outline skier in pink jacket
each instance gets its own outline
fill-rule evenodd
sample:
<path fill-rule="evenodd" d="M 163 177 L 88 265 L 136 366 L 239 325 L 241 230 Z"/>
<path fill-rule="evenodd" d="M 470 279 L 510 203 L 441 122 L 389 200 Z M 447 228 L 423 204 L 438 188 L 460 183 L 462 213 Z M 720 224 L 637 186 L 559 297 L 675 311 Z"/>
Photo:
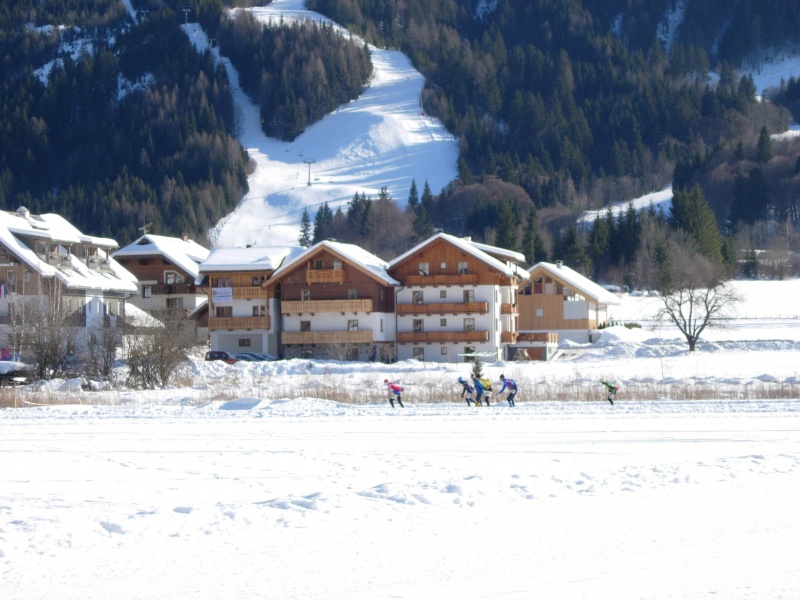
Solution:
<path fill-rule="evenodd" d="M 401 407 L 404 407 L 402 400 L 401 395 L 403 388 L 396 383 L 391 382 L 387 379 L 385 379 L 383 384 L 387 385 L 388 393 L 388 398 L 390 403 L 393 408 L 394 404 L 395 398 Z"/>

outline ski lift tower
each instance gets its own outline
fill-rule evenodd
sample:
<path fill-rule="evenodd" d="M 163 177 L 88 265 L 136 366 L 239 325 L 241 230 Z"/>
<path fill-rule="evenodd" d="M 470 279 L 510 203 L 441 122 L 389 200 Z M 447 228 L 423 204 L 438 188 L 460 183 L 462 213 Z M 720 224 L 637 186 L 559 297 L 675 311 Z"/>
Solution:
<path fill-rule="evenodd" d="M 303 160 L 304 163 L 308 164 L 308 180 L 307 185 L 311 187 L 311 179 L 310 175 L 311 173 L 310 168 L 311 170 L 311 164 L 314 164 L 316 161 L 312 159 L 310 160 Z"/>

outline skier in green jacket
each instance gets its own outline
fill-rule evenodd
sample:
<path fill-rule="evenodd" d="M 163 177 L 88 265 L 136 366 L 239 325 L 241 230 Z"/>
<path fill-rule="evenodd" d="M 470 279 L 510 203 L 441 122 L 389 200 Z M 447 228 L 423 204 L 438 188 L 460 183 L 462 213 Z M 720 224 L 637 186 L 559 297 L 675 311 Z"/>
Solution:
<path fill-rule="evenodd" d="M 619 387 L 610 382 L 606 381 L 600 381 L 606 388 L 608 392 L 608 396 L 607 399 L 612 406 L 614 403 L 614 398 L 616 394 L 619 390 Z"/>

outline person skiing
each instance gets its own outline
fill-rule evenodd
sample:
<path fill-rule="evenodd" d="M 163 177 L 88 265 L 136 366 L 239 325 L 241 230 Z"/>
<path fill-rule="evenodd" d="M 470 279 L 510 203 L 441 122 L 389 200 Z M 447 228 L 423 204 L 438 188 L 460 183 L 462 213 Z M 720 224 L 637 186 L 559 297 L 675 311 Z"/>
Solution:
<path fill-rule="evenodd" d="M 507 400 L 510 407 L 515 407 L 515 397 L 518 390 L 517 384 L 514 380 L 510 378 L 506 378 L 502 373 L 500 376 L 500 380 L 503 384 L 502 387 L 498 393 L 498 395 L 503 393 L 503 391 L 508 390 L 507 394 Z"/>
<path fill-rule="evenodd" d="M 472 377 L 473 386 L 476 391 L 476 406 L 482 406 L 482 399 L 485 391 L 485 387 L 481 381 L 477 376 L 473 374 Z M 489 406 L 488 401 L 487 397 L 487 406 Z"/>
<path fill-rule="evenodd" d="M 473 387 L 469 383 L 469 382 L 462 377 L 458 377 L 458 381 L 462 386 L 461 398 L 464 397 L 466 393 L 466 402 L 468 407 L 473 400 L 472 396 L 475 391 Z"/>
<path fill-rule="evenodd" d="M 607 399 L 611 405 L 613 405 L 616 394 L 619 390 L 619 387 L 610 382 L 604 380 L 600 382 L 606 387 L 608 394 Z"/>
<path fill-rule="evenodd" d="M 385 379 L 383 384 L 387 385 L 388 394 L 388 398 L 390 403 L 393 408 L 394 406 L 394 400 L 396 399 L 400 406 L 400 407 L 404 407 L 401 396 L 403 389 L 397 383 L 391 382 L 387 379 Z"/>

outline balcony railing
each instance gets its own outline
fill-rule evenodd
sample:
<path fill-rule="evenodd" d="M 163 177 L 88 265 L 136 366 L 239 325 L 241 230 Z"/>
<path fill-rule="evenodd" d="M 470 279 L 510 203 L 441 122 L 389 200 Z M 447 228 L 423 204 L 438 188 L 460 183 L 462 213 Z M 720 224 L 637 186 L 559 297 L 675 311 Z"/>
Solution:
<path fill-rule="evenodd" d="M 285 301 L 281 302 L 281 314 L 302 313 L 344 313 L 351 312 L 355 313 L 362 312 L 371 313 L 373 310 L 373 303 L 372 299 L 356 299 L 352 300 L 333 300 L 299 301 Z"/>
<path fill-rule="evenodd" d="M 518 309 L 516 304 L 506 303 L 501 303 L 501 314 L 507 315 L 514 314 L 518 314 Z"/>
<path fill-rule="evenodd" d="M 397 342 L 429 342 L 433 343 L 440 342 L 487 342 L 489 339 L 489 331 L 463 331 L 459 332 L 447 331 L 442 331 L 438 332 L 397 332 Z"/>
<path fill-rule="evenodd" d="M 232 290 L 234 299 L 247 299 L 245 300 L 267 298 L 268 296 L 268 291 L 260 286 L 247 286 L 243 287 L 233 287 Z"/>
<path fill-rule="evenodd" d="M 281 340 L 283 344 L 341 344 L 364 343 L 371 343 L 373 339 L 372 330 L 361 330 L 357 331 L 325 331 L 303 332 L 283 332 L 281 336 Z"/>
<path fill-rule="evenodd" d="M 557 333 L 520 333 L 518 336 L 518 342 L 530 342 L 550 344 L 557 344 L 559 337 Z"/>
<path fill-rule="evenodd" d="M 505 331 L 501 333 L 501 343 L 516 343 L 518 339 L 518 332 L 513 332 Z"/>
<path fill-rule="evenodd" d="M 195 285 L 190 283 L 176 283 L 174 284 L 160 284 L 152 285 L 151 288 L 152 294 L 157 295 L 188 294 L 195 294 L 196 290 Z"/>
<path fill-rule="evenodd" d="M 270 319 L 267 315 L 263 317 L 209 317 L 208 322 L 208 326 L 210 330 L 255 330 L 253 329 L 268 330 L 270 327 Z"/>
<path fill-rule="evenodd" d="M 488 312 L 488 302 L 463 302 L 461 303 L 439 303 L 417 304 L 397 304 L 396 309 L 398 315 L 440 314 L 480 313 L 484 314 Z"/>
<path fill-rule="evenodd" d="M 405 285 L 473 285 L 478 283 L 478 275 L 474 273 L 468 274 L 445 275 L 441 274 L 437 275 L 410 275 L 405 278 Z"/>
<path fill-rule="evenodd" d="M 310 269 L 306 271 L 306 282 L 310 284 L 315 283 L 345 283 L 345 271 L 342 269 Z"/>

